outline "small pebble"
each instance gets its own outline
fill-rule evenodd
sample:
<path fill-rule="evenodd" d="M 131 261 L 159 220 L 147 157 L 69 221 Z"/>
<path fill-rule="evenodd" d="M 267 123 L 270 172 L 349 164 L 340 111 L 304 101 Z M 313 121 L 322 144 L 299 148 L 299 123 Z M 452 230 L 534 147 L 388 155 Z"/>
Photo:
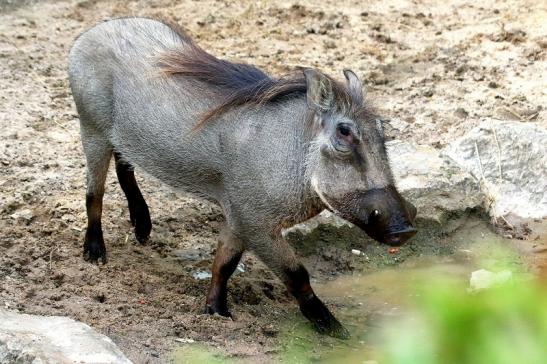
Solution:
<path fill-rule="evenodd" d="M 351 250 L 352 254 L 356 255 L 360 255 L 363 253 L 359 250 L 357 249 L 353 249 Z"/>
<path fill-rule="evenodd" d="M 196 280 L 201 280 L 208 279 L 212 277 L 212 275 L 210 272 L 206 271 L 198 271 L 192 274 L 193 278 L 198 279 Z"/>

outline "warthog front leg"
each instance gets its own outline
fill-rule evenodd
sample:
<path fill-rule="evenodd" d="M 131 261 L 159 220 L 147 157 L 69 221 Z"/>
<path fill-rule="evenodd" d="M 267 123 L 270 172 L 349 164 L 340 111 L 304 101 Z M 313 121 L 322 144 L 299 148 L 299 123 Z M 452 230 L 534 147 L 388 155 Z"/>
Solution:
<path fill-rule="evenodd" d="M 286 241 L 280 238 L 276 241 L 266 238 L 265 239 L 269 244 L 260 243 L 260 246 L 253 246 L 254 251 L 261 259 L 266 264 L 278 275 L 285 284 L 288 290 L 297 300 L 301 311 L 306 318 L 311 321 L 317 331 L 335 337 L 344 339 L 349 337 L 349 333 L 332 314 L 320 299 L 315 294 L 310 284 L 309 275 L 306 269 L 297 259 L 292 249 Z"/>
<path fill-rule="evenodd" d="M 243 243 L 231 233 L 226 227 L 221 234 L 217 248 L 212 270 L 212 276 L 210 289 L 207 296 L 205 312 L 211 314 L 217 313 L 223 316 L 231 317 L 231 313 L 227 309 L 227 284 L 228 280 L 235 270 L 244 250 Z"/>
<path fill-rule="evenodd" d="M 302 313 L 307 319 L 311 321 L 317 331 L 335 337 L 344 339 L 349 337 L 349 333 L 332 314 L 319 298 L 315 294 L 309 282 L 309 275 L 306 269 L 303 265 L 299 265 L 296 269 L 287 269 L 284 273 L 285 283 L 290 293 L 297 299 Z"/>

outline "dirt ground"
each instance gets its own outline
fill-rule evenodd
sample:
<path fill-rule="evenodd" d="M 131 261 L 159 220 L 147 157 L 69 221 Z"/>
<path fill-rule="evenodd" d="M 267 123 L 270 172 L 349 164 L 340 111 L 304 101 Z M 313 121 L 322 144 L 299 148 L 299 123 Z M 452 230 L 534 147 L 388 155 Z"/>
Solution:
<path fill-rule="evenodd" d="M 235 320 L 201 315 L 208 281 L 194 278 L 192 274 L 210 267 L 222 218 L 218 207 L 172 191 L 151 178 L 137 174 L 150 208 L 154 226 L 150 245 L 136 246 L 128 219 L 126 202 L 112 172 L 108 179 L 103 226 L 110 261 L 105 266 L 87 264 L 81 257 L 85 223 L 85 163 L 79 138 L 78 118 L 71 97 L 66 76 L 66 58 L 72 42 L 78 34 L 98 21 L 119 16 L 138 15 L 163 18 L 179 23 L 206 49 L 217 56 L 253 63 L 278 76 L 299 66 L 315 66 L 341 78 L 343 68 L 353 68 L 364 81 L 372 101 L 389 121 L 388 135 L 440 148 L 487 118 L 547 124 L 547 3 L 541 0 L 425 1 L 276 1 L 111 1 L 54 1 L 18 2 L 0 1 L 0 305 L 30 313 L 69 316 L 82 321 L 109 335 L 134 362 L 164 362 L 176 338 L 192 339 L 253 362 L 272 361 L 278 346 L 279 321 L 299 312 L 277 279 L 249 253 L 244 257 L 245 271 L 234 277 L 229 298 Z M 324 274 L 316 273 L 315 278 L 324 279 Z"/>

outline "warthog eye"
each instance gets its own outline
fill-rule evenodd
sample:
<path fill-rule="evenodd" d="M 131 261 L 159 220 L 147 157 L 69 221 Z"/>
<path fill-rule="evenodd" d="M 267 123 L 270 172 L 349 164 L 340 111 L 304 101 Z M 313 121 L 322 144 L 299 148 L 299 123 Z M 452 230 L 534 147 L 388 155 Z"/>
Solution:
<path fill-rule="evenodd" d="M 338 128 L 339 131 L 341 135 L 345 136 L 349 136 L 351 135 L 351 131 L 348 127 L 344 125 L 340 125 Z"/>
<path fill-rule="evenodd" d="M 336 127 L 332 131 L 330 139 L 332 148 L 336 153 L 334 155 L 336 158 L 347 159 L 355 154 L 356 146 L 360 141 L 359 136 L 359 132 L 356 126 L 349 121 L 345 121 L 343 122 L 337 123 Z"/>
<path fill-rule="evenodd" d="M 355 134 L 350 125 L 343 123 L 341 123 L 337 125 L 336 130 L 336 135 L 338 139 L 348 144 L 356 143 L 359 139 L 355 137 Z"/>

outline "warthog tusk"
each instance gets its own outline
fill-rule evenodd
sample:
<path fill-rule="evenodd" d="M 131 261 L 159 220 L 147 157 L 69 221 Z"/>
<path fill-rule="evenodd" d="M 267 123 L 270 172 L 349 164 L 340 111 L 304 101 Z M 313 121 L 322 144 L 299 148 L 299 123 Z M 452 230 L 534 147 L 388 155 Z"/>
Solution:
<path fill-rule="evenodd" d="M 311 184 L 314 190 L 320 199 L 326 206 L 330 211 L 336 214 L 339 214 L 338 210 L 334 209 L 327 200 L 324 196 L 322 192 L 319 190 L 317 178 L 313 177 L 311 179 Z"/>

